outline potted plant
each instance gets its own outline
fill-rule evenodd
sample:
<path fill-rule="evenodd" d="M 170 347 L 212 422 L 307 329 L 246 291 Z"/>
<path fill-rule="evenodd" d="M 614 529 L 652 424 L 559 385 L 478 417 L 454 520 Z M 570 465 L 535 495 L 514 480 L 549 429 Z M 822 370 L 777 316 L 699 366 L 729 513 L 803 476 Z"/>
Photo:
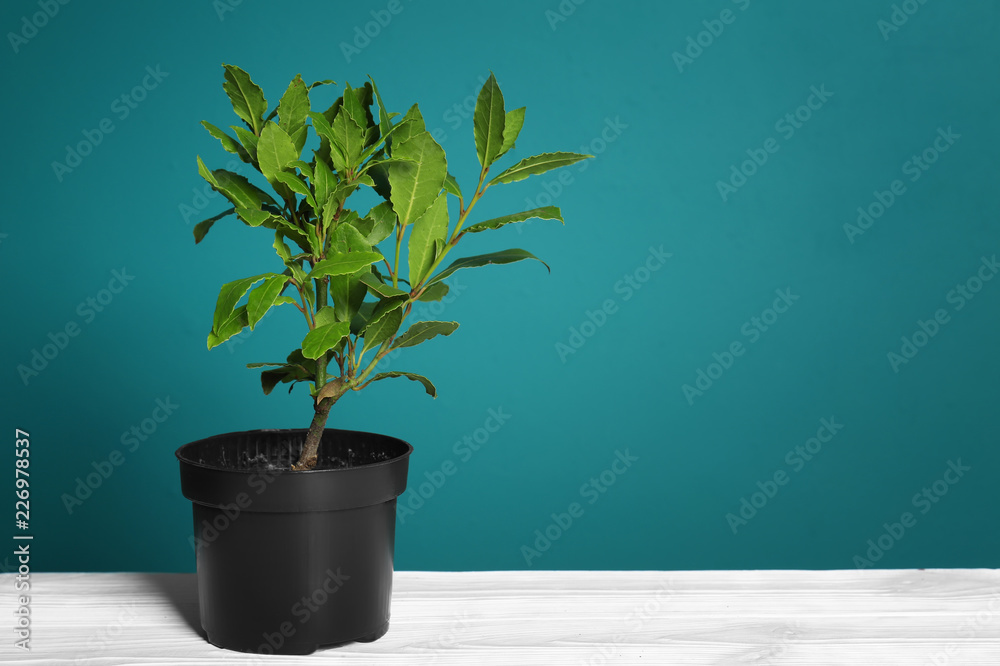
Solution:
<path fill-rule="evenodd" d="M 271 111 L 260 87 L 240 68 L 224 64 L 224 88 L 240 121 L 231 134 L 205 121 L 202 125 L 231 153 L 262 177 L 261 187 L 237 172 L 209 168 L 198 158 L 199 174 L 232 205 L 194 227 L 195 242 L 201 242 L 215 222 L 232 214 L 246 225 L 272 232 L 276 268 L 222 285 L 207 342 L 210 350 L 248 327 L 253 330 L 271 308 L 286 305 L 299 310 L 305 320 L 304 334 L 283 362 L 256 363 L 265 395 L 281 384 L 307 383 L 314 414 L 308 429 L 233 432 L 186 444 L 178 449 L 183 494 L 193 503 L 201 621 L 209 641 L 221 647 L 257 653 L 309 653 L 324 644 L 378 639 L 388 629 L 396 498 L 405 490 L 410 444 L 382 434 L 325 428 L 331 408 L 345 395 L 385 379 L 403 377 L 420 383 L 432 398 L 437 392 L 427 377 L 400 371 L 377 372 L 379 363 L 389 352 L 455 332 L 457 322 L 422 321 L 403 326 L 415 301 L 437 301 L 447 294 L 446 278 L 460 269 L 539 258 L 524 250 L 514 249 L 444 261 L 464 236 L 535 218 L 563 221 L 558 208 L 550 206 L 467 224 L 475 205 L 490 187 L 511 183 L 590 157 L 565 151 L 529 156 L 489 179 L 490 167 L 515 146 L 526 109 L 507 111 L 494 75 L 481 87 L 474 113 L 474 138 L 481 169 L 473 192 L 466 196 L 448 170 L 445 152 L 428 131 L 416 104 L 403 115 L 388 111 L 373 80 L 356 89 L 346 84 L 341 97 L 322 113 L 311 110 L 310 92 L 333 81 L 307 84 L 297 75 Z M 347 206 L 353 194 L 364 187 L 373 190 L 382 200 L 364 213 Z M 450 223 L 449 197 L 457 202 L 457 221 Z"/>

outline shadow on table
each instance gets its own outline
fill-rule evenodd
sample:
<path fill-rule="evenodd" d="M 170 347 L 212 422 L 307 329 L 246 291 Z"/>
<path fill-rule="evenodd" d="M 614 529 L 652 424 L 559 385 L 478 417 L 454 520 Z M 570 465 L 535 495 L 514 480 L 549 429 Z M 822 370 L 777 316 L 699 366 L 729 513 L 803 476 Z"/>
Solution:
<path fill-rule="evenodd" d="M 146 573 L 147 584 L 153 589 L 157 590 L 163 598 L 169 601 L 177 613 L 196 634 L 205 639 L 206 635 L 201 625 L 199 612 L 197 578 L 195 574 L 160 573 Z"/>

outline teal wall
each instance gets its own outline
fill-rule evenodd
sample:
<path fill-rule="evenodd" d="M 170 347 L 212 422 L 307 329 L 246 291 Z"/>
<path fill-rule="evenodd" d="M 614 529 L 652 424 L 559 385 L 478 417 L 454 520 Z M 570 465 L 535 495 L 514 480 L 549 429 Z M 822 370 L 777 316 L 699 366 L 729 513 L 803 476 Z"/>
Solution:
<path fill-rule="evenodd" d="M 192 224 L 223 209 L 219 196 L 203 199 L 194 156 L 221 168 L 228 157 L 198 122 L 235 123 L 222 89 L 222 62 L 240 64 L 276 100 L 294 74 L 360 84 L 371 73 L 394 110 L 419 102 L 429 129 L 441 129 L 452 172 L 465 184 L 477 175 L 471 122 L 459 112 L 492 69 L 510 107 L 527 105 L 527 122 L 509 163 L 538 152 L 584 149 L 595 160 L 490 192 L 477 211 L 481 219 L 552 202 L 563 209 L 566 226 L 541 221 L 468 238 L 465 254 L 523 246 L 551 263 L 484 268 L 459 274 L 454 300 L 426 317 L 461 321 L 458 333 L 410 350 L 390 367 L 429 374 L 441 394 L 433 401 L 411 382 L 385 382 L 341 402 L 330 425 L 397 435 L 415 446 L 397 534 L 398 569 L 703 569 L 901 567 L 996 567 L 1000 534 L 993 528 L 1000 457 L 997 446 L 998 202 L 998 9 L 991 3 L 902 2 L 813 2 L 734 1 L 649 3 L 511 1 L 486 9 L 469 2 L 298 3 L 293 17 L 260 0 L 163 3 L 49 2 L 18 0 L 0 8 L 4 134 L 0 260 L 5 288 L 0 401 L 10 466 L 16 427 L 30 432 L 31 524 L 36 570 L 193 570 L 190 503 L 181 496 L 174 450 L 185 442 L 230 430 L 307 426 L 310 410 L 305 391 L 264 396 L 247 362 L 281 359 L 302 335 L 297 313 L 277 311 L 257 332 L 209 352 L 204 343 L 220 284 L 274 267 L 270 235 L 227 221 L 196 248 Z M 78 505 L 65 506 L 81 480 L 101 466 L 112 473 Z M 343 49 L 372 21 L 372 11 L 392 19 L 354 53 Z M 54 168 L 72 145 L 97 143 L 69 172 Z M 37 375 L 21 376 L 36 351 L 52 356 Z"/>

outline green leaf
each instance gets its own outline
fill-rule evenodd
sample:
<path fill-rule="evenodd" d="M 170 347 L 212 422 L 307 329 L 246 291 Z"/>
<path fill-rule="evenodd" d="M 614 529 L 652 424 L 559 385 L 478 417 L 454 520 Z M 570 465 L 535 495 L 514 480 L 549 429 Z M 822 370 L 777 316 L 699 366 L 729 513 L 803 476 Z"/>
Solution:
<path fill-rule="evenodd" d="M 498 175 L 490 181 L 489 185 L 498 184 L 506 184 L 522 180 L 532 175 L 537 175 L 559 167 L 567 166 L 594 156 L 567 152 L 555 152 L 541 154 L 524 159 Z"/>
<path fill-rule="evenodd" d="M 330 194 L 336 186 L 336 179 L 329 165 L 314 151 L 315 161 L 315 166 L 312 180 L 315 193 L 315 197 L 318 210 L 322 210 L 327 201 Z"/>
<path fill-rule="evenodd" d="M 362 304 L 358 309 L 357 316 L 352 323 L 352 332 L 358 335 L 367 335 L 364 331 L 385 317 L 390 313 L 403 307 L 409 301 L 406 292 L 395 296 L 381 298 L 375 303 L 367 302 Z M 366 348 L 371 348 L 372 344 L 368 344 Z"/>
<path fill-rule="evenodd" d="M 348 252 L 331 256 L 317 263 L 307 276 L 310 280 L 325 276 L 349 275 L 378 261 L 383 258 L 381 254 L 376 252 Z"/>
<path fill-rule="evenodd" d="M 420 382 L 429 396 L 436 398 L 436 389 L 429 379 L 419 374 L 405 372 L 391 371 L 376 374 L 369 382 L 379 381 L 388 378 L 404 377 L 411 380 Z"/>
<path fill-rule="evenodd" d="M 234 131 L 248 154 L 252 160 L 251 164 L 256 164 L 257 158 L 257 153 L 258 137 L 253 133 L 241 126 L 234 125 L 230 126 Z"/>
<path fill-rule="evenodd" d="M 291 240 L 305 253 L 311 253 L 312 250 L 310 246 L 308 237 L 303 233 L 301 229 L 293 225 L 283 217 L 275 215 L 261 226 L 281 232 L 283 236 Z"/>
<path fill-rule="evenodd" d="M 505 116 L 505 122 L 503 134 L 503 141 L 500 152 L 497 157 L 501 157 L 514 147 L 519 134 L 523 126 L 526 107 L 522 107 L 507 112 Z"/>
<path fill-rule="evenodd" d="M 318 359 L 331 349 L 337 346 L 342 340 L 348 336 L 350 329 L 350 324 L 346 321 L 342 321 L 317 327 L 308 332 L 303 340 L 302 347 L 302 354 L 307 358 Z"/>
<path fill-rule="evenodd" d="M 390 197 L 394 210 L 400 221 L 405 226 L 417 220 L 434 202 L 443 188 L 447 173 L 447 163 L 444 151 L 426 130 L 425 131 L 395 146 L 392 157 L 412 160 L 412 162 L 395 162 L 389 166 Z"/>
<path fill-rule="evenodd" d="M 290 249 L 284 241 L 283 233 L 280 230 L 275 232 L 275 240 L 273 245 L 278 255 L 286 265 L 291 261 L 291 254 Z"/>
<path fill-rule="evenodd" d="M 314 129 L 318 135 L 329 140 L 334 135 L 330 123 L 322 113 L 310 111 L 307 115 L 313 122 Z"/>
<path fill-rule="evenodd" d="M 564 223 L 560 209 L 554 206 L 547 206 L 493 219 L 471 225 L 464 230 L 465 233 L 475 233 L 490 229 L 495 229 L 508 224 L 525 221 L 532 218 L 547 219 L 554 219 Z"/>
<path fill-rule="evenodd" d="M 325 306 L 318 310 L 315 315 L 315 320 L 316 326 L 325 326 L 339 321 L 336 316 L 335 309 L 330 306 Z"/>
<path fill-rule="evenodd" d="M 284 219 L 267 211 L 254 208 L 238 207 L 236 209 L 237 216 L 251 227 L 258 227 L 264 225 L 269 222 L 275 221 L 276 224 L 275 218 L 282 220 Z"/>
<path fill-rule="evenodd" d="M 232 317 L 237 304 L 252 286 L 261 280 L 275 276 L 274 272 L 263 274 L 234 281 L 223 285 L 219 294 L 213 319 L 213 331 L 218 332 L 223 324 Z"/>
<path fill-rule="evenodd" d="M 351 335 L 360 336 L 362 332 L 368 324 L 370 320 L 376 305 L 375 302 L 366 301 L 361 303 L 351 320 Z"/>
<path fill-rule="evenodd" d="M 231 101 L 234 111 L 241 118 L 250 126 L 254 133 L 259 135 L 263 124 L 263 116 L 267 111 L 267 102 L 260 87 L 256 85 L 245 71 L 238 67 L 230 65 L 223 65 L 225 69 L 224 89 Z"/>
<path fill-rule="evenodd" d="M 269 394 L 279 382 L 285 383 L 314 380 L 314 371 L 311 371 L 302 365 L 294 363 L 274 364 L 255 363 L 246 365 L 249 368 L 254 368 L 268 366 L 279 366 L 274 369 L 264 371 L 261 375 L 262 387 L 265 394 Z"/>
<path fill-rule="evenodd" d="M 297 168 L 304 177 L 311 181 L 313 180 L 313 171 L 310 164 L 301 159 L 291 161 L 288 166 Z"/>
<path fill-rule="evenodd" d="M 446 296 L 449 291 L 449 286 L 441 281 L 425 288 L 417 300 L 425 302 L 441 301 L 445 295 Z"/>
<path fill-rule="evenodd" d="M 383 298 L 388 298 L 406 296 L 406 292 L 390 285 L 385 284 L 377 277 L 372 273 L 366 273 L 360 277 L 360 281 L 368 287 L 370 292 L 374 295 Z"/>
<path fill-rule="evenodd" d="M 387 201 L 391 199 L 391 190 L 389 180 L 389 167 L 373 159 L 368 162 L 365 166 L 365 174 L 373 180 L 372 187 L 378 195 L 378 196 Z M 381 151 L 376 156 L 382 155 Z"/>
<path fill-rule="evenodd" d="M 390 236 L 394 230 L 397 219 L 390 202 L 382 202 L 370 210 L 367 217 L 374 221 L 371 231 L 367 234 L 366 239 L 373 246 L 381 242 Z"/>
<path fill-rule="evenodd" d="M 364 303 L 364 299 L 367 294 L 367 287 L 360 282 L 360 275 L 354 274 L 331 276 L 329 280 L 329 294 L 334 303 L 337 320 L 351 322 Z M 363 273 L 368 272 L 367 267 L 359 271 Z"/>
<path fill-rule="evenodd" d="M 266 203 L 277 207 L 277 204 L 271 196 L 248 181 L 244 176 L 221 169 L 218 169 L 212 172 L 218 184 L 218 188 L 236 207 L 260 208 Z"/>
<path fill-rule="evenodd" d="M 365 147 L 365 135 L 361 126 L 353 119 L 345 106 L 336 116 L 332 124 L 333 136 L 333 144 L 340 152 L 344 159 L 346 170 L 351 170 L 357 167 Z M 345 169 L 337 169 L 341 172 Z M 349 96 L 345 92 L 345 97 Z"/>
<path fill-rule="evenodd" d="M 397 307 L 377 319 L 373 319 L 367 326 L 364 333 L 364 342 L 362 350 L 362 356 L 369 350 L 377 348 L 384 342 L 393 336 L 398 330 L 402 322 L 403 315 L 402 310 Z M 401 305 L 404 300 L 399 300 Z"/>
<path fill-rule="evenodd" d="M 316 207 L 316 202 L 311 191 L 306 183 L 298 176 L 290 172 L 284 171 L 274 172 L 274 178 L 278 181 L 288 186 L 292 191 L 305 197 L 306 201 L 311 205 L 315 211 Z"/>
<path fill-rule="evenodd" d="M 541 262 L 548 270 L 548 265 L 529 252 L 521 249 L 508 249 L 508 250 L 458 259 L 431 279 L 427 284 L 434 284 L 442 281 L 458 270 L 465 268 L 476 267 L 493 264 L 507 264 L 527 259 L 531 259 Z"/>
<path fill-rule="evenodd" d="M 444 182 L 444 187 L 445 191 L 457 197 L 461 200 L 464 199 L 457 181 L 454 176 L 448 173 Z"/>
<path fill-rule="evenodd" d="M 248 325 L 252 331 L 255 326 L 275 303 L 289 278 L 284 275 L 275 275 L 268 278 L 259 286 L 249 293 L 247 308 Z"/>
<path fill-rule="evenodd" d="M 313 89 L 313 88 L 325 85 L 336 85 L 336 81 L 327 79 L 328 80 L 319 80 L 309 85 L 309 90 Z"/>
<path fill-rule="evenodd" d="M 368 265 L 353 273 L 329 277 L 329 293 L 335 304 L 338 320 L 352 321 L 362 306 L 367 292 L 367 287 L 359 281 L 361 276 L 371 272 Z M 372 253 L 372 249 L 359 230 L 352 225 L 352 221 L 357 220 L 357 212 L 347 211 L 342 217 L 340 223 L 330 237 L 330 251 L 347 256 Z"/>
<path fill-rule="evenodd" d="M 413 104 L 399 124 L 392 142 L 394 146 L 403 143 L 416 136 L 426 132 L 426 128 L 424 120 L 417 104 Z M 390 156 L 396 157 L 394 150 L 390 152 Z"/>
<path fill-rule="evenodd" d="M 333 233 L 330 240 L 331 249 L 336 253 L 369 253 L 374 250 L 363 234 L 352 224 L 359 219 L 355 211 L 345 211 L 341 216 L 341 223 Z M 382 258 L 380 254 L 379 261 Z"/>
<path fill-rule="evenodd" d="M 230 208 L 225 211 L 217 215 L 202 221 L 197 224 L 194 229 L 194 235 L 196 244 L 201 242 L 215 222 L 235 212 L 235 208 Z"/>
<path fill-rule="evenodd" d="M 308 129 L 304 124 L 295 132 L 289 135 L 295 148 L 295 152 L 297 156 L 301 155 L 308 136 Z"/>
<path fill-rule="evenodd" d="M 499 156 L 504 140 L 505 114 L 503 97 L 493 73 L 483 86 L 478 96 L 473 117 L 474 121 L 474 134 L 477 153 L 481 165 L 485 168 L 491 165 Z"/>
<path fill-rule="evenodd" d="M 342 108 L 348 113 L 350 118 L 362 129 L 366 128 L 368 124 L 368 119 L 364 108 L 358 97 L 358 92 L 364 93 L 362 89 L 355 90 L 346 83 L 343 97 Z"/>
<path fill-rule="evenodd" d="M 310 109 L 310 103 L 307 89 L 301 77 L 298 73 L 290 83 L 279 103 L 277 110 L 279 125 L 287 134 L 291 135 L 299 130 L 304 124 Z"/>
<path fill-rule="evenodd" d="M 269 395 L 277 384 L 284 379 L 287 374 L 287 372 L 283 370 L 266 370 L 261 373 L 261 378 L 262 388 L 265 395 Z"/>
<path fill-rule="evenodd" d="M 233 336 L 241 332 L 248 324 L 248 319 L 246 310 L 246 306 L 241 306 L 232 312 L 232 314 L 211 331 L 208 337 L 208 349 L 212 349 Z"/>
<path fill-rule="evenodd" d="M 320 243 L 316 226 L 313 224 L 308 224 L 305 229 L 309 247 L 309 251 L 313 256 L 317 256 L 321 254 L 323 249 Z"/>
<path fill-rule="evenodd" d="M 402 336 L 401 336 L 392 344 L 392 349 L 414 346 L 432 338 L 438 335 L 448 336 L 460 326 L 457 322 L 427 321 L 415 322 Z"/>
<path fill-rule="evenodd" d="M 238 155 L 242 161 L 252 164 L 253 160 L 245 148 L 235 139 L 227 134 L 221 129 L 206 121 L 202 121 L 202 125 L 208 130 L 211 135 L 219 140 L 226 151 Z"/>
<path fill-rule="evenodd" d="M 270 183 L 276 181 L 275 174 L 281 171 L 291 162 L 298 159 L 298 153 L 289 135 L 280 127 L 270 120 L 261 131 L 257 149 L 257 157 L 261 172 Z"/>
<path fill-rule="evenodd" d="M 385 146 L 385 142 L 393 136 L 403 125 L 403 122 L 392 127 L 380 138 L 370 144 L 361 155 L 359 159 L 359 163 L 364 163 L 374 153 Z M 374 159 L 365 164 L 365 170 L 372 167 L 377 163 L 384 163 L 394 158 L 388 158 L 388 160 L 381 160 L 377 162 Z"/>
<path fill-rule="evenodd" d="M 364 113 L 363 120 L 358 120 L 359 125 L 361 125 L 365 131 L 366 139 L 366 146 L 372 146 L 377 143 L 380 143 L 380 134 L 378 123 L 372 113 L 371 108 L 374 100 L 373 95 L 373 87 L 371 83 L 367 81 L 362 86 L 353 89 L 355 94 Z"/>
<path fill-rule="evenodd" d="M 379 109 L 379 127 L 382 138 L 385 138 L 386 136 L 392 128 L 389 113 L 384 104 L 374 80 L 369 76 L 373 87 L 374 93 Z"/>
<path fill-rule="evenodd" d="M 436 256 L 436 243 L 445 241 L 448 231 L 448 212 L 446 195 L 443 191 L 428 209 L 415 221 L 409 238 L 408 247 L 409 280 L 412 285 L 420 284 L 429 271 Z"/>

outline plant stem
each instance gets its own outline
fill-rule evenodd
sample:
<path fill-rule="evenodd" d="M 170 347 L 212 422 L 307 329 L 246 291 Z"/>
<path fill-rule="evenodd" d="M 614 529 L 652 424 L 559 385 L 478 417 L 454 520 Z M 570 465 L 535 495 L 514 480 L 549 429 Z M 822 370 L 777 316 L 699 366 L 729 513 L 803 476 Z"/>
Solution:
<path fill-rule="evenodd" d="M 292 470 L 299 471 L 313 469 L 318 461 L 318 450 L 331 408 L 347 389 L 343 389 L 337 394 L 324 398 L 315 408 L 315 412 L 299 457 L 296 463 L 292 466 Z"/>
<path fill-rule="evenodd" d="M 363 383 L 375 368 L 377 364 L 391 349 L 391 345 L 396 336 L 394 336 L 385 342 L 372 360 L 366 368 L 352 383 L 358 386 L 353 390 L 361 390 L 371 382 Z"/>

